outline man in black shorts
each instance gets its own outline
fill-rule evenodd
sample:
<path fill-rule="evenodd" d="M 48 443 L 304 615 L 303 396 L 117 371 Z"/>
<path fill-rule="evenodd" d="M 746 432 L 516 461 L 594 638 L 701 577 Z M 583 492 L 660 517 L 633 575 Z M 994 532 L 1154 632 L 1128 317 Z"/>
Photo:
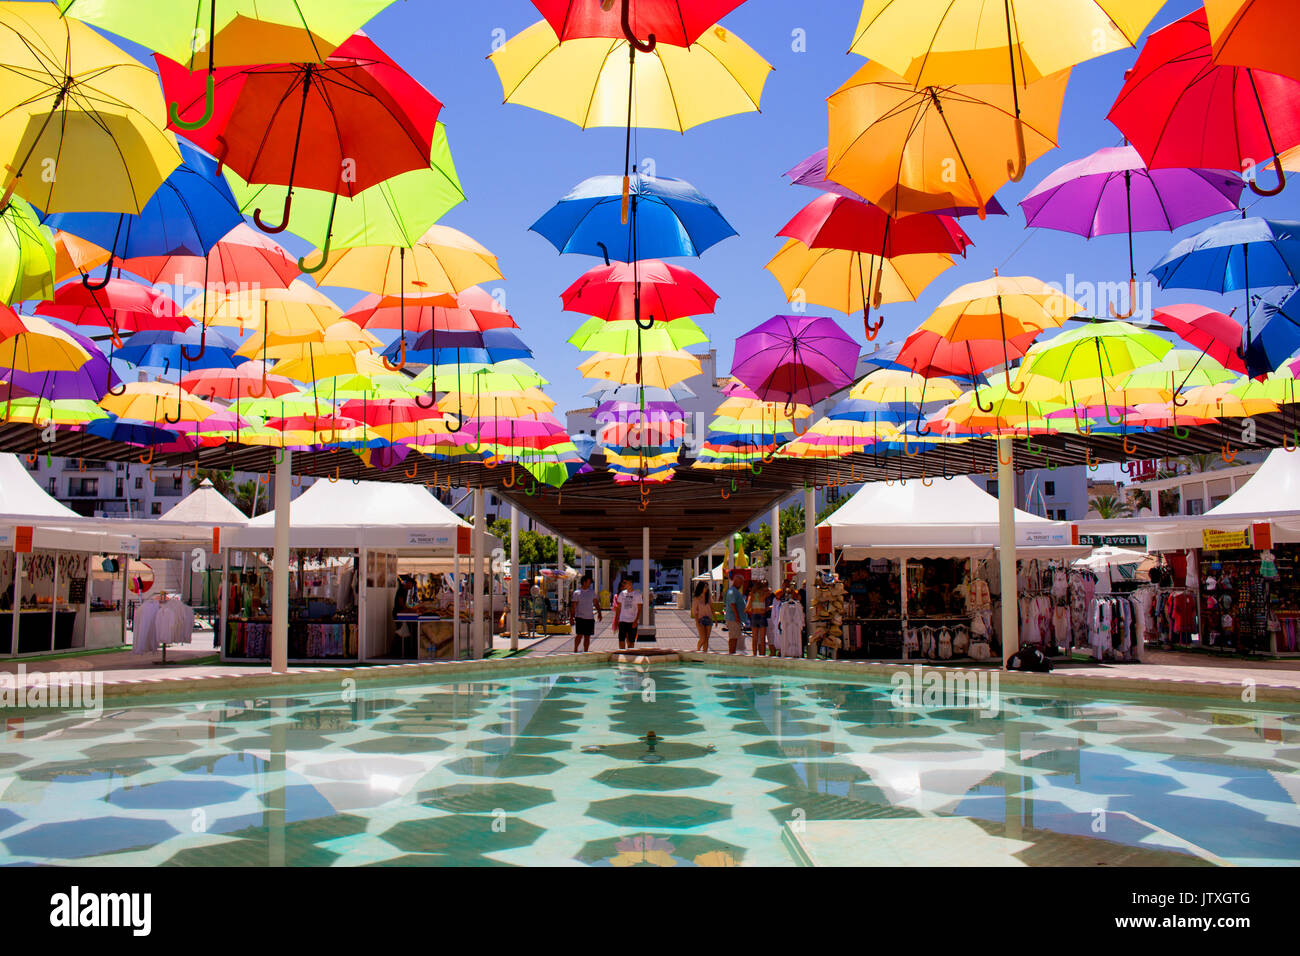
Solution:
<path fill-rule="evenodd" d="M 584 652 L 589 651 L 591 638 L 594 634 L 596 619 L 603 619 L 598 603 L 591 574 L 585 574 L 579 582 L 579 587 L 571 594 L 571 620 L 574 626 L 575 639 L 573 652 L 578 653 L 580 642 Z"/>

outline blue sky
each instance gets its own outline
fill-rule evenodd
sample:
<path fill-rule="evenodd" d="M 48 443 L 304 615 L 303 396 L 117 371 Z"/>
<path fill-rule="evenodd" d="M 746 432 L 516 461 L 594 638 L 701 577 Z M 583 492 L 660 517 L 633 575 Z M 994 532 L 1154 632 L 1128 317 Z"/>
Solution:
<path fill-rule="evenodd" d="M 559 292 L 598 260 L 576 255 L 561 256 L 528 226 L 579 181 L 596 174 L 622 173 L 623 131 L 580 129 L 554 116 L 502 103 L 502 89 L 488 57 L 494 41 L 515 34 L 540 18 L 529 0 L 464 3 L 442 0 L 398 0 L 365 28 L 375 41 L 446 104 L 442 114 L 468 200 L 442 220 L 476 238 L 499 256 L 509 307 L 561 412 L 584 404 L 583 394 L 593 383 L 582 380 L 575 368 L 585 355 L 564 342 L 583 318 L 560 310 Z M 762 267 L 782 244 L 774 233 L 817 192 L 788 184 L 781 173 L 827 142 L 826 97 L 865 61 L 847 52 L 860 7 L 854 0 L 749 0 L 722 22 L 773 64 L 760 113 L 725 118 L 680 134 L 649 130 L 638 131 L 635 156 L 654 159 L 658 175 L 686 178 L 715 202 L 740 235 L 710 248 L 700 260 L 677 260 L 698 272 L 721 296 L 716 315 L 699 320 L 719 352 L 719 369 L 729 369 L 735 337 L 788 307 L 777 281 Z M 1124 50 L 1077 66 L 1071 78 L 1059 129 L 1059 146 L 1031 165 L 1021 184 L 1010 183 L 997 194 L 1010 216 L 961 220 L 976 245 L 914 303 L 887 304 L 884 339 L 902 340 L 956 285 L 988 277 L 996 266 L 1004 274 L 1030 274 L 1051 282 L 1117 282 L 1126 280 L 1127 254 L 1123 235 L 1090 240 L 1046 230 L 1027 231 L 1017 201 L 1059 165 L 1122 139 L 1105 115 L 1137 53 Z M 1170 233 L 1138 234 L 1134 245 L 1139 277 L 1177 240 L 1212 223 L 1209 219 Z M 1155 304 L 1198 300 L 1227 310 L 1245 297 L 1155 290 Z M 1250 214 L 1296 219 L 1293 189 L 1277 198 L 1257 201 Z M 1153 21 L 1156 29 L 1196 8 L 1190 0 L 1170 0 Z M 861 319 L 810 307 L 837 318 L 852 335 L 861 340 Z M 792 36 L 802 30 L 807 52 L 794 52 Z M 346 305 L 359 296 L 327 290 Z M 278 237 L 301 253 L 307 246 L 283 235 Z"/>

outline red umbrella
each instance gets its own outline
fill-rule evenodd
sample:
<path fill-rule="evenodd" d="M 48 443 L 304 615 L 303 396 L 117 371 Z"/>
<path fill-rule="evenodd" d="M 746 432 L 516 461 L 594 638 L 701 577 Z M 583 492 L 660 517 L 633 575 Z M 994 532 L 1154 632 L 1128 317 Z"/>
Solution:
<path fill-rule="evenodd" d="M 183 376 L 180 383 L 182 388 L 197 396 L 230 400 L 241 398 L 275 397 L 295 391 L 300 387 L 285 377 L 265 374 L 262 361 L 248 361 L 235 368 L 215 368 L 195 370 Z"/>
<path fill-rule="evenodd" d="M 207 256 L 176 255 L 138 257 L 121 261 L 121 267 L 154 283 L 207 286 L 216 285 L 251 287 L 255 286 L 284 289 L 301 274 L 295 257 L 272 239 L 241 223 L 214 245 Z"/>
<path fill-rule="evenodd" d="M 632 263 L 615 263 L 591 268 L 561 294 L 564 310 L 598 317 L 609 321 L 634 319 L 636 315 L 636 298 L 639 293 L 641 311 L 656 320 L 665 321 L 713 312 L 719 295 L 690 270 L 655 260 L 642 260 L 633 267 Z"/>
<path fill-rule="evenodd" d="M 1003 365 L 1007 360 L 1023 357 L 1039 333 L 1032 330 L 1007 340 L 997 339 L 977 339 L 954 342 L 937 332 L 927 329 L 917 329 L 905 341 L 897 357 L 897 362 L 928 378 L 953 375 L 972 377 L 993 367 Z"/>
<path fill-rule="evenodd" d="M 626 38 L 643 52 L 650 53 L 657 42 L 678 46 L 689 46 L 710 27 L 745 0 L 533 0 L 534 4 L 550 24 L 561 41 L 591 37 Z M 636 38 L 648 37 L 644 43 Z"/>
<path fill-rule="evenodd" d="M 1300 81 L 1270 72 L 1214 63 L 1204 7 L 1199 9 L 1150 35 L 1108 115 L 1134 146 L 1149 168 L 1200 168 L 1238 171 L 1272 157 L 1280 183 L 1271 190 L 1263 190 L 1253 180 L 1249 186 L 1259 195 L 1274 195 L 1285 186 L 1285 175 L 1276 155 L 1300 143 Z"/>
<path fill-rule="evenodd" d="M 362 34 L 355 34 L 321 63 L 287 63 L 220 68 L 215 71 L 213 118 L 198 130 L 169 124 L 252 183 L 288 185 L 282 224 L 268 228 L 256 209 L 253 221 L 266 232 L 278 232 L 287 227 L 294 186 L 351 196 L 401 173 L 427 167 L 441 103 Z M 205 111 L 208 73 L 191 73 L 178 63 L 156 54 L 165 91 L 182 123 L 198 118 Z"/>
<path fill-rule="evenodd" d="M 807 204 L 778 232 L 778 236 L 796 239 L 811 248 L 825 248 L 849 250 L 887 258 L 914 253 L 946 253 L 963 255 L 972 241 L 953 217 L 945 215 L 916 214 L 896 219 L 874 204 L 828 193 Z"/>
<path fill-rule="evenodd" d="M 76 326 L 104 326 L 112 332 L 114 348 L 121 345 L 120 335 L 146 330 L 183 331 L 192 326 L 191 320 L 183 314 L 174 300 L 151 287 L 127 279 L 112 278 L 101 288 L 92 289 L 79 282 L 67 283 L 57 289 L 53 300 L 39 303 L 35 310 L 37 314 L 58 319 Z"/>
<path fill-rule="evenodd" d="M 517 323 L 492 295 L 475 285 L 454 295 L 446 294 L 420 297 L 367 295 L 345 313 L 345 317 L 364 327 L 392 329 L 402 329 L 404 333 L 419 334 L 435 329 L 439 331 L 482 331 L 499 328 L 518 328 Z"/>
<path fill-rule="evenodd" d="M 377 429 L 392 424 L 402 424 L 443 418 L 443 412 L 435 406 L 431 408 L 424 408 L 414 400 L 402 400 L 382 399 L 373 401 L 366 399 L 357 399 L 344 402 L 340 409 L 343 414 Z"/>
<path fill-rule="evenodd" d="M 1152 310 L 1152 317 L 1192 346 L 1230 370 L 1245 374 L 1247 370 L 1241 351 L 1243 339 L 1243 327 L 1230 316 L 1201 305 L 1193 304 L 1177 304 Z"/>

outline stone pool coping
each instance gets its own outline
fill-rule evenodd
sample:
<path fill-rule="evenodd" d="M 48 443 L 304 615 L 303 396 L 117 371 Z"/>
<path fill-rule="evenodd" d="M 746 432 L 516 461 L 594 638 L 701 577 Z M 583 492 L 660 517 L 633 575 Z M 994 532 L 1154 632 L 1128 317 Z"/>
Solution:
<path fill-rule="evenodd" d="M 352 667 L 295 667 L 286 674 L 241 672 L 235 673 L 168 674 L 149 678 L 113 679 L 104 673 L 103 700 L 208 697 L 226 692 L 290 693 L 319 692 L 331 686 L 343 688 L 345 680 L 355 680 L 354 688 L 376 684 L 416 683 L 421 681 L 454 682 L 459 678 L 478 681 L 517 674 L 589 669 L 614 664 L 656 667 L 695 663 L 726 670 L 760 671 L 808 675 L 823 678 L 864 678 L 882 682 L 901 671 L 911 671 L 915 665 L 899 663 L 871 663 L 743 656 L 694 652 L 661 653 L 657 655 L 621 655 L 605 651 L 540 657 L 526 656 L 482 661 L 420 662 Z M 1153 678 L 1112 673 L 1104 677 L 1062 669 L 1049 674 L 997 671 L 1000 688 L 1042 692 L 1098 692 L 1099 696 L 1126 696 L 1197 697 L 1245 706 L 1268 705 L 1300 705 L 1300 687 L 1254 682 L 1255 700 L 1242 701 L 1243 681 L 1231 679 L 1232 669 L 1218 669 L 1223 679 L 1201 680 L 1180 676 Z M 955 669 L 993 671 L 994 665 Z M 928 671 L 943 673 L 954 667 L 927 667 Z"/>

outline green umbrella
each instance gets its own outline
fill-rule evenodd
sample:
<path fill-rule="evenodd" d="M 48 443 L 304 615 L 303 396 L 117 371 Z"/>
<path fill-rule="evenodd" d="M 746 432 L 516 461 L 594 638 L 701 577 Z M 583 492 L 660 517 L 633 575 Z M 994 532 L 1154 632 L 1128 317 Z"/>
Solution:
<path fill-rule="evenodd" d="M 582 350 L 630 355 L 639 352 L 667 352 L 708 341 L 708 337 L 698 325 L 689 318 L 682 318 L 669 322 L 656 322 L 648 329 L 639 329 L 635 320 L 606 321 L 599 318 L 590 318 L 568 339 L 569 343 Z"/>
<path fill-rule="evenodd" d="M 1173 347 L 1171 342 L 1151 332 L 1142 330 L 1128 323 L 1115 321 L 1094 323 L 1056 336 L 1048 341 L 1035 344 L 1026 354 L 1020 369 L 1020 376 L 1037 375 L 1063 383 L 1071 383 L 1082 380 L 1095 379 L 1101 381 L 1101 405 L 1108 405 L 1105 393 L 1107 381 L 1161 361 Z M 1112 420 L 1107 413 L 1108 423 L 1119 426 L 1124 420 Z"/>
<path fill-rule="evenodd" d="M 453 363 L 435 366 L 432 373 L 428 366 L 413 378 L 412 385 L 424 392 L 429 390 L 431 374 L 435 374 L 440 391 L 460 391 L 464 393 L 477 392 L 481 395 L 499 391 L 516 391 L 548 384 L 548 380 L 519 360 L 513 359 L 492 364 L 478 363 L 466 363 L 459 366 Z M 456 385 L 458 372 L 460 385 Z"/>
<path fill-rule="evenodd" d="M 1173 348 L 1157 363 L 1139 368 L 1124 377 L 1123 386 L 1124 390 L 1159 390 L 1176 393 L 1186 389 L 1218 384 L 1235 379 L 1236 374 L 1222 366 L 1219 362 L 1197 349 L 1185 349 Z"/>
<path fill-rule="evenodd" d="M 54 294 L 54 277 L 56 266 L 56 254 L 51 230 L 42 224 L 30 205 L 20 197 L 14 195 L 0 218 L 0 298 L 6 305 L 29 299 L 52 299 Z"/>
<path fill-rule="evenodd" d="M 294 233 L 314 243 L 319 248 L 349 248 L 359 246 L 385 246 L 412 247 L 445 213 L 465 199 L 450 153 L 444 124 L 437 123 L 433 137 L 429 168 L 402 173 L 349 198 L 330 191 L 294 187 Z M 289 188 L 283 185 L 250 185 L 227 167 L 224 174 L 242 211 L 249 213 L 256 208 L 280 208 Z"/>

